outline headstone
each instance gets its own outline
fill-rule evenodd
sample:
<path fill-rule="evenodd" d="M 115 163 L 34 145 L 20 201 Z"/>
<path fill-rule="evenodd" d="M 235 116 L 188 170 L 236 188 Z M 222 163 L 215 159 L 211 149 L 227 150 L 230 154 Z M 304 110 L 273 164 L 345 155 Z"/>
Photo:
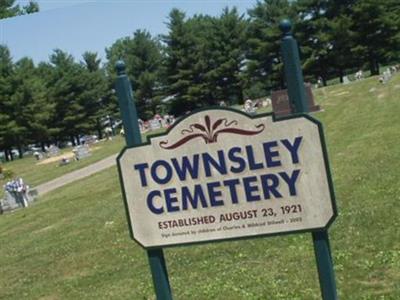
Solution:
<path fill-rule="evenodd" d="M 244 104 L 243 111 L 249 114 L 255 114 L 256 110 L 256 108 L 252 101 L 253 100 L 247 99 Z"/>
<path fill-rule="evenodd" d="M 272 102 L 271 103 L 271 99 L 267 97 L 267 99 L 266 97 L 263 101 L 262 99 L 262 107 L 265 107 L 263 108 L 270 106 Z"/>
<path fill-rule="evenodd" d="M 346 76 L 344 76 L 343 79 L 343 84 L 346 85 L 350 83 L 350 81 L 348 77 Z"/>
<path fill-rule="evenodd" d="M 145 125 L 143 120 L 139 119 L 138 118 L 138 122 L 140 129 L 140 131 L 143 132 L 145 131 L 145 126 L 143 125 Z M 124 133 L 125 135 L 125 132 Z"/>
<path fill-rule="evenodd" d="M 288 93 L 287 95 L 287 90 L 276 90 L 278 91 L 273 91 L 271 94 L 271 99 L 272 103 L 273 111 L 277 116 L 290 114 L 292 110 L 292 105 L 289 100 Z"/>
<path fill-rule="evenodd" d="M 98 142 L 97 136 L 91 135 L 88 135 L 84 136 L 84 144 L 86 144 L 90 145 Z"/>
<path fill-rule="evenodd" d="M 82 145 L 81 145 L 74 148 L 73 151 L 75 155 L 75 159 L 78 160 L 79 160 L 86 157 L 90 156 L 91 154 L 89 146 L 86 144 Z"/>
<path fill-rule="evenodd" d="M 322 77 L 318 77 L 317 84 L 317 86 L 318 88 L 323 86 L 323 78 Z"/>
<path fill-rule="evenodd" d="M 292 105 L 289 100 L 289 96 L 288 95 L 287 90 L 279 90 L 271 92 L 271 95 L 273 111 L 277 116 L 282 116 L 291 114 L 292 108 L 293 110 Z M 311 86 L 312 85 L 307 83 L 306 85 L 305 83 L 306 93 L 307 97 L 309 106 L 309 111 L 312 112 L 318 111 L 320 110 L 320 106 L 315 104 L 312 92 Z"/>
<path fill-rule="evenodd" d="M 392 76 L 391 70 L 389 68 L 387 69 L 383 72 L 383 83 L 385 84 L 389 81 Z"/>
<path fill-rule="evenodd" d="M 43 156 L 42 152 L 36 151 L 33 153 L 33 156 L 37 159 L 35 160 L 40 160 L 44 157 Z"/>
<path fill-rule="evenodd" d="M 161 128 L 161 124 L 160 120 L 156 119 L 151 119 L 149 122 L 150 126 L 150 130 L 153 130 Z"/>
<path fill-rule="evenodd" d="M 165 115 L 163 119 L 164 127 L 168 128 L 173 124 L 175 120 L 174 121 L 174 116 L 172 115 Z"/>
<path fill-rule="evenodd" d="M 60 151 L 60 150 L 57 146 L 53 145 L 52 145 L 48 148 L 47 152 L 47 156 L 50 157 L 54 157 L 59 155 Z"/>
<path fill-rule="evenodd" d="M 355 77 L 356 81 L 358 81 L 362 79 L 363 78 L 363 74 L 362 70 L 359 70 L 359 71 L 355 73 Z"/>
<path fill-rule="evenodd" d="M 109 127 L 107 127 L 104 129 L 105 135 L 107 140 L 112 140 L 113 131 L 111 127 L 107 126 Z"/>
<path fill-rule="evenodd" d="M 29 187 L 25 184 L 21 178 L 19 178 L 8 182 L 4 187 L 4 192 L 5 198 L 2 200 L 0 200 L 0 214 L 7 211 L 11 211 L 19 208 L 26 207 L 32 202 L 34 201 L 34 198 L 30 192 Z"/>

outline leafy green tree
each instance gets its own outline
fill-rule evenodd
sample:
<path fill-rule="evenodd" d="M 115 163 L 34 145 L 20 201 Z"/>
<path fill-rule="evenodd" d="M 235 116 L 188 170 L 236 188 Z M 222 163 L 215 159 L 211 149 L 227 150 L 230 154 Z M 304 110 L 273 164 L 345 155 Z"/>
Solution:
<path fill-rule="evenodd" d="M 242 68 L 245 61 L 245 33 L 246 23 L 243 16 L 239 16 L 236 9 L 230 10 L 226 8 L 219 17 L 213 17 L 201 15 L 196 15 L 191 18 L 186 19 L 184 14 L 178 10 L 172 10 L 169 17 L 169 34 L 163 37 L 166 44 L 165 76 L 167 81 L 166 94 L 174 96 L 171 102 L 171 111 L 175 114 L 181 114 L 187 111 L 206 105 L 214 105 L 221 101 L 235 103 L 243 100 L 243 89 Z"/>
<path fill-rule="evenodd" d="M 34 1 L 29 1 L 29 2 L 26 6 L 20 7 L 21 6 L 15 4 L 16 0 L 1 0 L 0 3 L 0 19 L 2 19 L 16 16 L 26 14 L 34 13 L 39 11 L 39 5 Z"/>
<path fill-rule="evenodd" d="M 127 69 L 127 74 L 132 84 L 135 95 L 135 99 L 139 116 L 145 119 L 151 118 L 155 113 L 159 104 L 161 83 L 160 78 L 160 74 L 162 59 L 162 48 L 160 42 L 155 38 L 151 36 L 149 32 L 141 30 L 134 31 L 133 37 L 127 37 L 116 41 L 110 48 L 106 49 L 108 64 L 107 70 L 113 80 L 115 79 L 115 64 L 117 60 L 121 59 L 125 61 Z"/>
<path fill-rule="evenodd" d="M 379 64 L 389 62 L 399 57 L 400 45 L 400 35 L 399 33 L 400 23 L 399 19 L 400 5 L 398 1 L 386 0 L 377 1 L 373 0 L 360 0 L 355 3 L 352 12 L 353 22 L 352 30 L 356 32 L 354 45 L 352 49 L 355 55 L 362 58 L 364 62 L 368 64 L 371 74 L 375 75 L 379 74 Z"/>
<path fill-rule="evenodd" d="M 91 129 L 95 129 L 100 139 L 102 138 L 102 132 L 103 126 L 102 119 L 108 114 L 110 114 L 110 108 L 107 104 L 107 99 L 110 95 L 110 89 L 105 71 L 101 66 L 101 59 L 97 58 L 97 53 L 90 52 L 86 52 L 82 55 L 83 59 L 82 65 L 86 69 L 83 71 L 85 80 L 86 90 L 85 94 L 81 96 L 81 101 L 86 113 L 87 125 L 88 125 L 85 131 L 90 131 Z"/>
<path fill-rule="evenodd" d="M 171 87 L 181 89 L 177 94 L 184 102 L 185 111 L 190 110 L 207 105 L 211 105 L 215 103 L 216 99 L 216 87 L 218 83 L 213 81 L 217 76 L 209 71 L 215 70 L 218 65 L 218 58 L 215 52 L 215 32 L 214 28 L 215 24 L 215 19 L 208 16 L 200 15 L 197 15 L 185 21 L 185 27 L 186 29 L 181 41 L 183 48 L 181 49 L 181 55 L 178 59 L 178 67 L 175 71 L 177 76 L 168 77 L 172 82 Z M 180 102 L 174 101 L 172 105 L 175 105 L 174 113 L 177 111 L 184 112 L 176 105 Z"/>
<path fill-rule="evenodd" d="M 248 51 L 247 56 L 248 60 L 247 67 L 247 84 L 246 95 L 252 97 L 259 97 L 267 95 L 271 89 L 284 88 L 283 71 L 283 65 L 281 59 L 281 52 L 280 48 L 281 40 L 281 32 L 279 29 L 279 24 L 282 19 L 288 18 L 296 23 L 296 14 L 290 1 L 284 0 L 265 0 L 257 2 L 256 6 L 248 11 L 250 18 L 250 22 L 247 35 Z"/>
<path fill-rule="evenodd" d="M 82 62 L 86 69 L 90 72 L 96 72 L 100 70 L 101 68 L 101 60 L 102 59 L 98 58 L 98 54 L 93 52 L 87 51 L 82 54 L 83 62 Z"/>
<path fill-rule="evenodd" d="M 197 103 L 192 100 L 189 95 L 189 90 L 192 84 L 194 64 L 196 61 L 194 57 L 195 52 L 194 39 L 195 37 L 191 34 L 188 26 L 186 25 L 185 14 L 177 9 L 173 9 L 169 15 L 169 20 L 167 24 L 169 31 L 168 35 L 164 36 L 163 40 L 166 45 L 165 74 L 166 84 L 165 93 L 173 98 L 171 102 L 171 111 L 179 115 L 196 107 Z M 201 79 L 202 73 L 198 73 L 197 77 Z M 192 92 L 197 92 L 197 90 L 192 90 Z M 198 64 L 199 68 L 202 65 Z"/>
<path fill-rule="evenodd" d="M 296 10 L 299 16 L 299 19 L 296 25 L 296 36 L 299 41 L 303 62 L 303 67 L 306 80 L 314 80 L 319 77 L 323 79 L 323 83 L 325 86 L 331 71 L 331 64 L 330 59 L 332 51 L 332 43 L 330 33 L 330 24 L 326 14 L 328 8 L 329 0 L 300 0 L 296 2 Z"/>
<path fill-rule="evenodd" d="M 11 115 L 14 122 L 14 126 L 12 132 L 15 144 L 19 151 L 20 157 L 22 157 L 22 150 L 24 145 L 31 143 L 44 143 L 49 140 L 50 134 L 48 128 L 48 124 L 54 112 L 54 106 L 48 102 L 46 86 L 32 60 L 25 57 L 18 61 L 15 65 L 13 80 L 13 92 L 11 99 L 12 110 Z"/>
<path fill-rule="evenodd" d="M 4 45 L 0 45 L 0 149 L 4 150 L 6 159 L 7 160 L 13 159 L 11 149 L 14 144 L 13 129 L 15 125 L 15 121 L 12 118 L 12 107 L 11 98 L 13 91 L 12 77 L 14 74 L 14 69 L 11 56 L 8 47 Z"/>
<path fill-rule="evenodd" d="M 244 16 L 239 16 L 236 8 L 231 9 L 225 8 L 220 16 L 214 19 L 210 32 L 211 36 L 205 36 L 206 40 L 211 41 L 209 50 L 210 54 L 207 53 L 198 59 L 206 61 L 211 58 L 213 61 L 213 65 L 209 65 L 205 78 L 211 87 L 210 93 L 214 99 L 212 104 L 216 104 L 215 101 L 225 101 L 231 104 L 242 102 L 243 98 L 243 89 L 244 85 L 243 74 L 243 68 L 245 63 L 246 47 L 246 29 L 247 23 L 244 19 Z"/>
<path fill-rule="evenodd" d="M 328 60 L 331 66 L 335 67 L 335 75 L 339 76 L 341 82 L 343 82 L 343 78 L 347 70 L 361 67 L 359 59 L 353 54 L 351 50 L 354 45 L 355 33 L 352 29 L 353 25 L 352 10 L 355 0 L 332 0 L 328 2 L 326 13 L 326 16 L 328 20 L 330 47 L 330 52 Z"/>
<path fill-rule="evenodd" d="M 86 132 L 90 127 L 87 121 L 87 114 L 85 111 L 85 100 L 88 93 L 86 86 L 87 84 L 87 78 L 82 65 L 75 62 L 72 56 L 58 49 L 50 56 L 50 61 L 52 65 L 51 71 L 51 75 L 47 84 L 50 94 L 50 98 L 55 108 L 55 114 L 52 121 L 52 130 L 56 140 L 64 140 L 69 138 L 74 145 L 79 142 L 79 135 Z"/>

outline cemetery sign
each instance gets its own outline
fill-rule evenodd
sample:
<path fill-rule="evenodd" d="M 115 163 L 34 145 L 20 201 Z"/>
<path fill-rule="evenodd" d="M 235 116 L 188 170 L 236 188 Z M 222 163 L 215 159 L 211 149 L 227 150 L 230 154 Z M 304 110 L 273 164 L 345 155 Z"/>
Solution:
<path fill-rule="evenodd" d="M 306 114 L 277 119 L 272 114 L 253 117 L 241 112 L 223 108 L 203 110 L 192 114 L 173 125 L 166 134 L 153 137 L 145 144 L 124 149 L 117 159 L 133 238 L 145 248 L 159 247 L 246 237 L 322 229 L 327 228 L 337 215 L 321 123 Z"/>

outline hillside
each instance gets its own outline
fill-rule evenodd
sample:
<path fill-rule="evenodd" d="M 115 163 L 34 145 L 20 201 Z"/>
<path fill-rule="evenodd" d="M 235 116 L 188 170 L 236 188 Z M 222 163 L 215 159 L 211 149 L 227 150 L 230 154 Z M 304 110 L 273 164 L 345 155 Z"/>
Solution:
<path fill-rule="evenodd" d="M 400 224 L 400 211 L 397 207 L 400 199 L 400 147 L 398 143 L 400 135 L 400 123 L 397 118 L 400 111 L 400 73 L 386 85 L 379 84 L 376 77 L 345 85 L 338 85 L 316 90 L 315 97 L 324 110 L 313 115 L 324 123 L 335 186 L 339 216 L 330 229 L 330 236 L 340 299 L 400 299 L 400 242 L 397 231 Z M 0 217 L 0 299 L 155 299 L 146 253 L 129 238 L 116 168 L 111 168 L 79 182 L 64 187 L 43 197 L 35 206 Z M 173 293 L 177 299 L 321 299 L 312 244 L 311 233 L 278 237 L 172 248 L 165 251 Z"/>

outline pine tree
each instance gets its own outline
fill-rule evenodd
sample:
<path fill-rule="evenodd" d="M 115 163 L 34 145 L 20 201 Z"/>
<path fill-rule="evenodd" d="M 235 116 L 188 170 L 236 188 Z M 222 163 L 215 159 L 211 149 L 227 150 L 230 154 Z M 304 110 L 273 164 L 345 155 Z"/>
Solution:
<path fill-rule="evenodd" d="M 29 1 L 29 3 L 21 8 L 20 6 L 15 4 L 16 0 L 1 0 L 0 3 L 0 19 L 12 17 L 20 15 L 34 13 L 39 11 L 39 5 L 34 1 Z"/>
<path fill-rule="evenodd" d="M 267 95 L 271 89 L 278 89 L 284 87 L 283 72 L 283 67 L 281 59 L 281 52 L 280 48 L 281 40 L 281 32 L 279 29 L 279 24 L 282 19 L 289 18 L 292 22 L 296 22 L 296 15 L 290 2 L 286 0 L 265 0 L 261 2 L 258 2 L 254 8 L 249 10 L 250 20 L 247 39 L 248 39 L 248 52 L 247 56 L 248 60 L 247 67 L 247 87 L 246 94 L 251 97 L 259 97 Z"/>
<path fill-rule="evenodd" d="M 111 47 L 106 50 L 108 61 L 107 71 L 111 74 L 111 78 L 115 79 L 115 64 L 117 60 L 122 59 L 125 61 L 128 76 L 132 84 L 134 92 L 136 104 L 138 111 L 139 117 L 146 119 L 153 117 L 156 112 L 160 97 L 159 97 L 161 85 L 160 74 L 162 59 L 162 50 L 160 42 L 147 31 L 139 30 L 134 32 L 133 37 L 127 37 L 116 41 Z"/>
<path fill-rule="evenodd" d="M 321 76 L 324 86 L 332 71 L 330 59 L 332 51 L 332 46 L 330 32 L 330 24 L 326 14 L 328 7 L 329 0 L 300 0 L 296 2 L 296 10 L 299 15 L 299 19 L 296 25 L 296 37 L 298 39 L 303 60 L 303 68 L 306 80 L 317 80 L 315 79 Z"/>
<path fill-rule="evenodd" d="M 379 75 L 379 64 L 389 62 L 398 56 L 400 48 L 400 37 L 399 33 L 400 23 L 398 15 L 400 11 L 398 1 L 386 0 L 377 1 L 371 0 L 358 0 L 354 6 L 352 12 L 352 16 L 354 20 L 352 30 L 357 33 L 355 37 L 355 43 L 352 49 L 356 56 L 361 57 L 365 63 L 369 65 L 369 68 L 372 75 Z"/>
<path fill-rule="evenodd" d="M 242 70 L 245 63 L 246 46 L 245 33 L 247 24 L 243 16 L 239 16 L 236 8 L 230 10 L 226 7 L 220 16 L 214 19 L 211 35 L 207 39 L 211 41 L 210 50 L 211 54 L 202 57 L 203 60 L 213 59 L 214 65 L 210 66 L 205 78 L 210 84 L 212 89 L 210 93 L 213 97 L 212 104 L 216 104 L 220 101 L 224 101 L 231 104 L 238 103 L 243 101 L 243 88 L 244 86 Z"/>
<path fill-rule="evenodd" d="M 50 61 L 52 65 L 51 71 L 51 75 L 47 84 L 50 94 L 50 98 L 55 108 L 55 114 L 52 123 L 52 131 L 55 139 L 59 141 L 64 140 L 69 138 L 74 145 L 79 142 L 79 135 L 85 132 L 88 128 L 84 103 L 87 92 L 86 88 L 87 80 L 83 66 L 75 62 L 72 56 L 58 49 L 50 56 Z"/>
<path fill-rule="evenodd" d="M 242 67 L 245 60 L 245 33 L 246 23 L 243 16 L 239 16 L 236 9 L 225 8 L 220 17 L 213 17 L 201 15 L 197 15 L 185 20 L 185 15 L 178 10 L 172 10 L 170 14 L 169 27 L 169 34 L 163 38 L 166 45 L 166 62 L 165 66 L 167 83 L 166 90 L 167 94 L 175 96 L 171 102 L 171 111 L 175 114 L 181 114 L 194 109 L 208 105 L 215 105 L 222 101 L 230 103 L 236 103 L 242 101 L 243 95 Z"/>
<path fill-rule="evenodd" d="M 340 82 L 343 82 L 343 78 L 347 69 L 361 68 L 359 59 L 353 54 L 351 50 L 354 45 L 355 33 L 352 29 L 353 25 L 352 10 L 355 0 L 332 0 L 328 2 L 326 14 L 328 19 L 330 47 L 329 63 L 335 68 L 335 75 L 339 76 Z"/>
<path fill-rule="evenodd" d="M 166 45 L 165 74 L 166 78 L 166 87 L 164 92 L 169 96 L 173 97 L 171 104 L 171 111 L 175 114 L 180 115 L 201 105 L 200 103 L 196 103 L 188 93 L 192 83 L 194 63 L 196 62 L 195 54 L 196 50 L 194 44 L 194 37 L 191 33 L 185 19 L 185 14 L 177 9 L 173 9 L 169 15 L 169 20 L 167 24 L 169 31 L 168 35 L 164 36 L 163 40 Z M 197 76 L 201 78 L 204 74 L 198 73 Z M 198 90 L 196 89 L 191 92 L 196 94 Z M 196 66 L 200 67 L 201 63 Z"/>
<path fill-rule="evenodd" d="M 5 156 L 7 160 L 13 159 L 11 149 L 14 144 L 13 128 L 15 127 L 15 122 L 12 118 L 12 111 L 13 111 L 11 99 L 13 92 L 12 76 L 14 75 L 14 69 L 10 52 L 7 46 L 0 45 L 0 149 L 5 151 Z"/>
<path fill-rule="evenodd" d="M 15 143 L 19 151 L 21 158 L 23 146 L 31 143 L 43 143 L 48 141 L 50 134 L 48 128 L 48 123 L 52 116 L 54 111 L 54 106 L 49 103 L 47 97 L 47 92 L 44 81 L 40 76 L 32 60 L 25 57 L 18 61 L 15 65 L 15 73 L 13 77 L 13 83 L 14 87 L 11 101 L 13 109 L 12 114 L 12 118 L 15 123 L 15 127 L 13 128 L 13 132 Z"/>
<path fill-rule="evenodd" d="M 84 66 L 84 70 L 82 70 L 85 82 L 86 91 L 81 95 L 80 100 L 81 103 L 84 108 L 86 115 L 86 123 L 85 121 L 86 128 L 80 128 L 84 131 L 81 133 L 90 133 L 93 129 L 96 130 L 100 140 L 102 137 L 102 131 L 103 127 L 102 122 L 103 118 L 109 113 L 105 98 L 109 97 L 110 91 L 107 78 L 105 74 L 105 70 L 101 67 L 101 59 L 97 58 L 97 53 L 90 52 L 86 52 L 82 55 L 83 59 L 82 65 Z"/>

